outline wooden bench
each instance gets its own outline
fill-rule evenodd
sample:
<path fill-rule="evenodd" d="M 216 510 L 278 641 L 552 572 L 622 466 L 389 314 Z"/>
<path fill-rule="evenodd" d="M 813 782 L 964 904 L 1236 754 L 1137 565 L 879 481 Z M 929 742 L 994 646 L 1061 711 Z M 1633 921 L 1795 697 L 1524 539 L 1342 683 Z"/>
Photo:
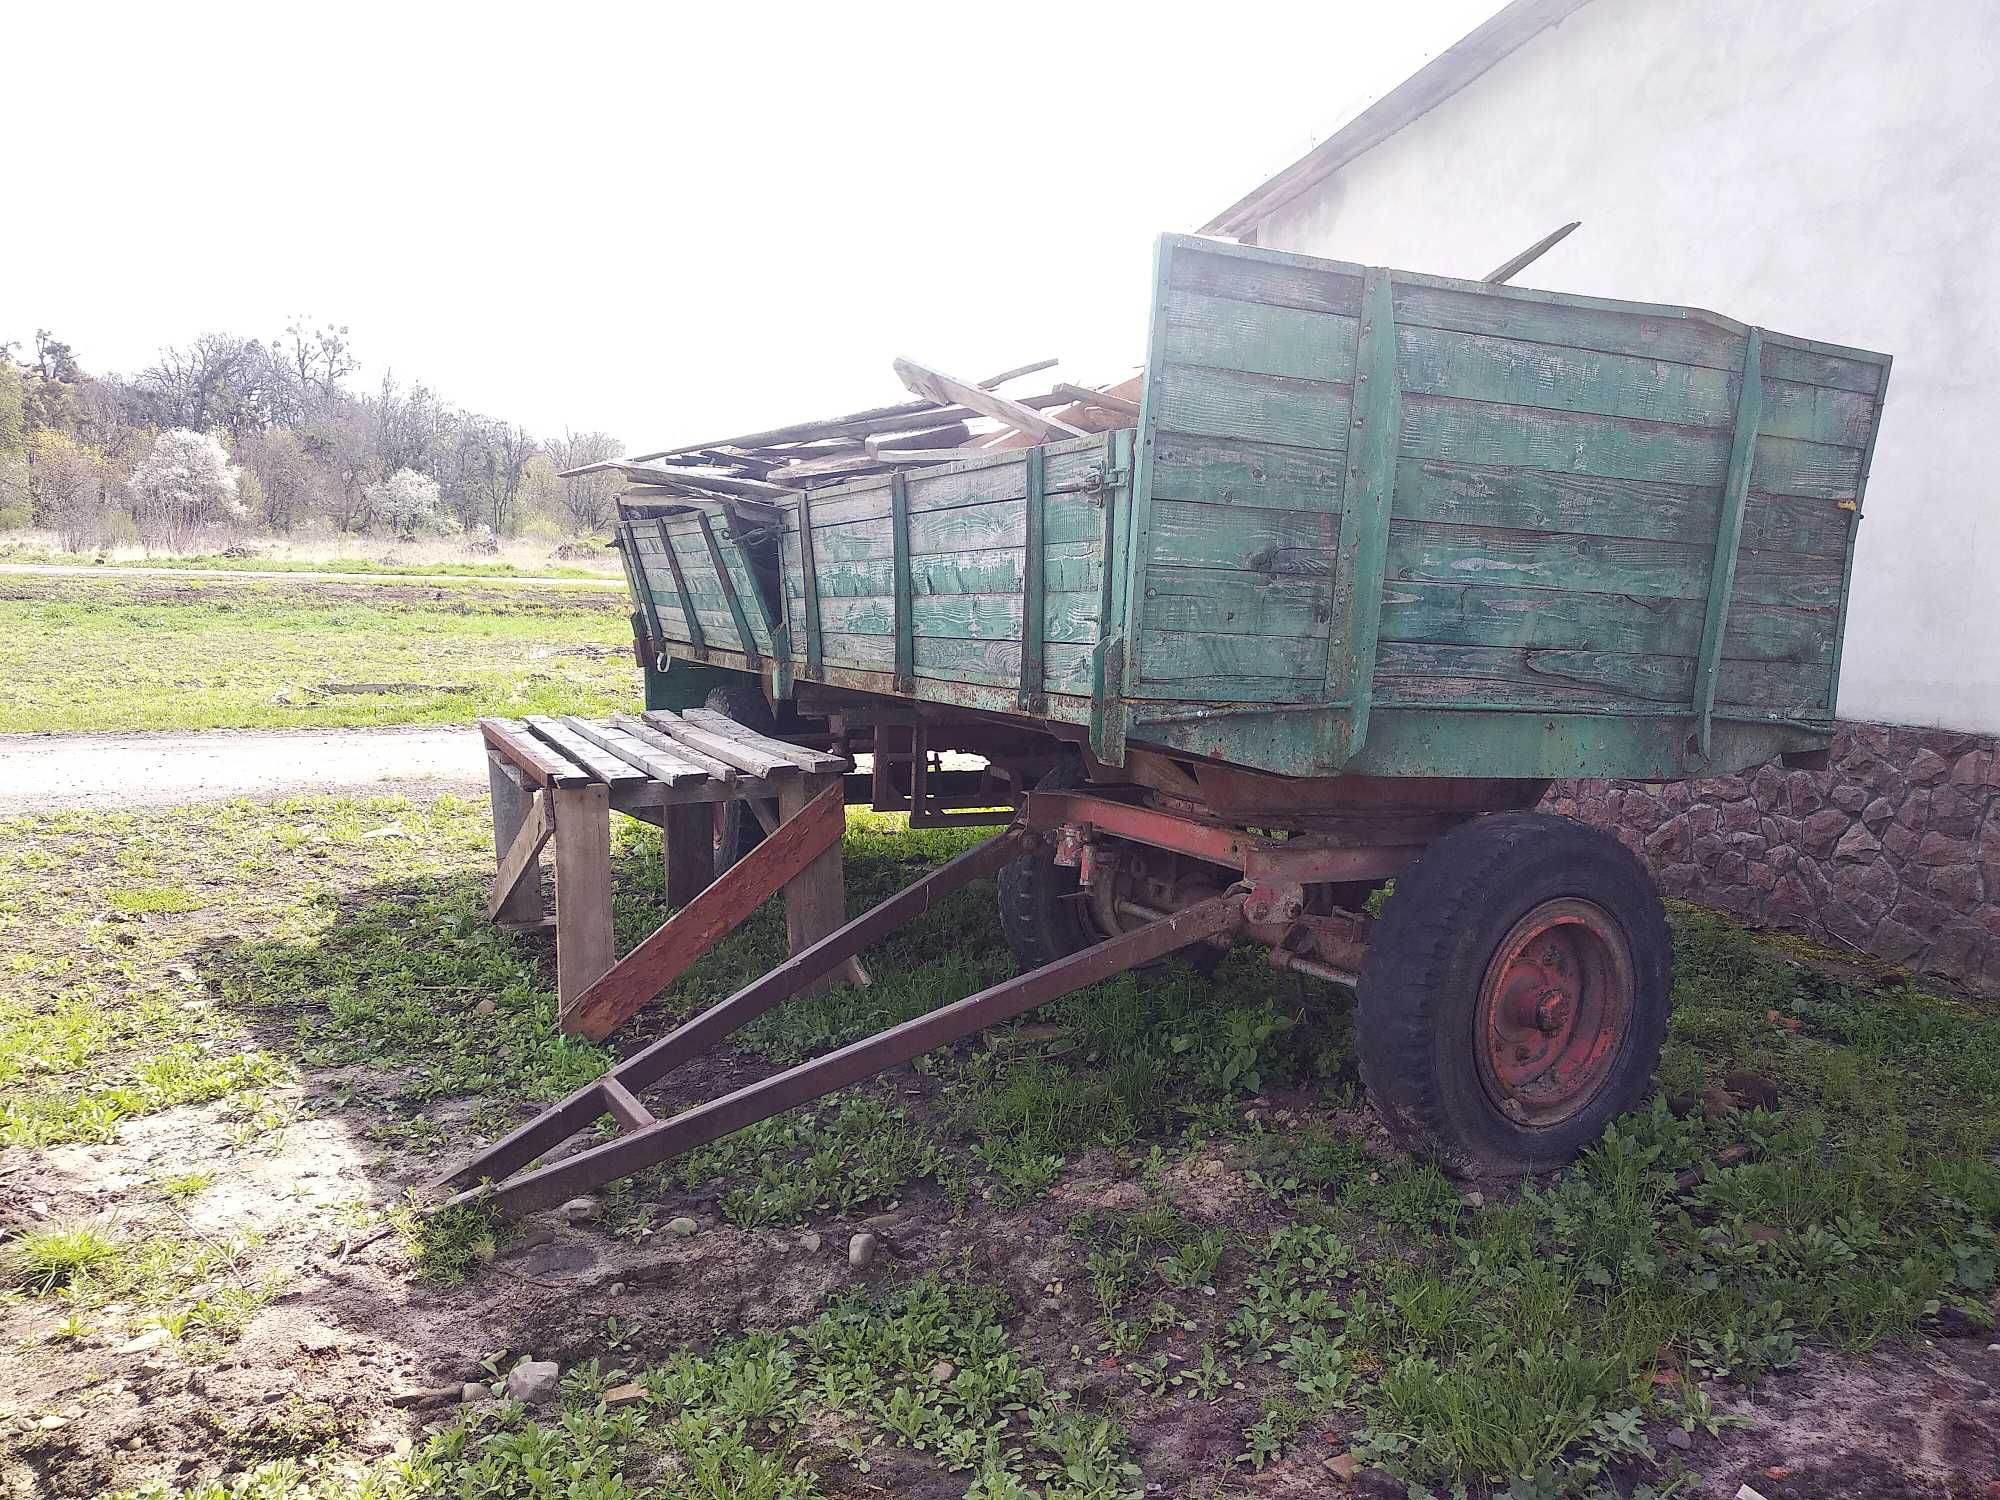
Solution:
<path fill-rule="evenodd" d="M 839 840 L 844 830 L 844 759 L 756 733 L 715 712 L 692 709 L 587 720 L 575 717 L 479 720 L 488 758 L 497 871 L 488 900 L 488 916 L 509 930 L 554 927 L 561 1022 L 565 1030 L 599 1040 L 657 995 L 775 891 L 785 891 L 789 948 L 795 955 L 846 921 Z M 622 960 L 617 959 L 612 918 L 609 818 L 614 811 L 661 827 L 666 901 L 675 914 Z M 742 800 L 766 828 L 767 838 L 719 878 L 714 877 L 713 821 L 716 804 Z M 549 918 L 539 880 L 540 854 L 553 842 L 555 913 Z M 867 982 L 857 963 L 846 970 L 850 980 Z"/>

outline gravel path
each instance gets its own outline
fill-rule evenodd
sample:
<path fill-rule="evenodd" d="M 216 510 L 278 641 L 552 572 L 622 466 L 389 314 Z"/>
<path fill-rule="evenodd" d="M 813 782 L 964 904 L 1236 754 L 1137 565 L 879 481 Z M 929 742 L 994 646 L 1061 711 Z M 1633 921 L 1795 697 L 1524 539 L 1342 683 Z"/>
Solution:
<path fill-rule="evenodd" d="M 479 792 L 486 788 L 485 759 L 477 731 L 470 725 L 440 728 L 363 728 L 315 731 L 300 730 L 0 735 L 0 816 L 79 809 L 181 805 L 242 796 L 265 798 L 323 792 L 431 794 L 444 791 Z"/>

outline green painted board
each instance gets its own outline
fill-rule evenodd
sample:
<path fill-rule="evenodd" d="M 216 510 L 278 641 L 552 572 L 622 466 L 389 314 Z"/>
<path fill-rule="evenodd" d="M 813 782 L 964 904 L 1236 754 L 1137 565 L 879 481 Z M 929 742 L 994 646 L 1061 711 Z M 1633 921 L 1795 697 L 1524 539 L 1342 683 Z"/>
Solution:
<path fill-rule="evenodd" d="M 1887 386 L 1887 356 L 1748 327 L 1706 311 L 1465 282 L 1169 235 L 1157 251 L 1140 415 L 1133 432 L 967 456 L 893 481 L 879 476 L 814 490 L 809 506 L 783 501 L 776 612 L 799 679 L 1022 717 L 1086 723 L 1101 756 L 1142 744 L 1293 775 L 1684 776 L 1734 770 L 1828 742 L 1858 513 Z M 724 648 L 740 644 L 725 591 L 690 527 L 671 527 L 696 621 Z M 634 530 L 636 583 L 673 651 L 686 634 L 677 587 Z M 721 538 L 722 563 L 742 600 L 751 575 Z M 816 608 L 824 656 L 815 673 L 803 646 Z M 1689 748 L 1709 704 L 1707 756 Z"/>

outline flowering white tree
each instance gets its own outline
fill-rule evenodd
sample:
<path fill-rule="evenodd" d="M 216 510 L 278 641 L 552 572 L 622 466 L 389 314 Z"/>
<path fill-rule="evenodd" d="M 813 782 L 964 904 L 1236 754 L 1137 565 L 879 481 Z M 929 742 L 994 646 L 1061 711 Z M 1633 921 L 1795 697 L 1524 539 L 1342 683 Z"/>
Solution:
<path fill-rule="evenodd" d="M 440 485 L 433 479 L 410 468 L 400 468 L 385 479 L 369 486 L 365 493 L 374 519 L 401 537 L 413 537 L 422 534 L 448 534 L 459 530 L 458 522 L 442 507 Z"/>
<path fill-rule="evenodd" d="M 129 482 L 137 524 L 148 548 L 161 547 L 171 551 L 184 551 L 206 526 L 245 515 L 245 508 L 237 499 L 238 470 L 218 440 L 209 434 L 176 427 L 157 434 L 150 452 L 136 466 Z"/>

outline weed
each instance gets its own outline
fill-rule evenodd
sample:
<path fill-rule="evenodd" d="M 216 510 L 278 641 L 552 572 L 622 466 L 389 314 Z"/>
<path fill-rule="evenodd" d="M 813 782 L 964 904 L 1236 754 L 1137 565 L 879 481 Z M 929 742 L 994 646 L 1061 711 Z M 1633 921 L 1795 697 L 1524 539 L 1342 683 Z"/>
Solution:
<path fill-rule="evenodd" d="M 479 1204 L 444 1205 L 424 1214 L 412 1201 L 398 1209 L 391 1217 L 410 1250 L 420 1274 L 439 1285 L 456 1285 L 495 1257 L 499 1241 L 494 1216 Z"/>
<path fill-rule="evenodd" d="M 12 1281 L 36 1295 L 45 1295 L 55 1290 L 73 1287 L 93 1273 L 110 1269 L 120 1259 L 121 1247 L 117 1240 L 100 1226 L 86 1224 L 69 1227 L 53 1227 L 28 1231 L 16 1237 L 5 1249 Z"/>

